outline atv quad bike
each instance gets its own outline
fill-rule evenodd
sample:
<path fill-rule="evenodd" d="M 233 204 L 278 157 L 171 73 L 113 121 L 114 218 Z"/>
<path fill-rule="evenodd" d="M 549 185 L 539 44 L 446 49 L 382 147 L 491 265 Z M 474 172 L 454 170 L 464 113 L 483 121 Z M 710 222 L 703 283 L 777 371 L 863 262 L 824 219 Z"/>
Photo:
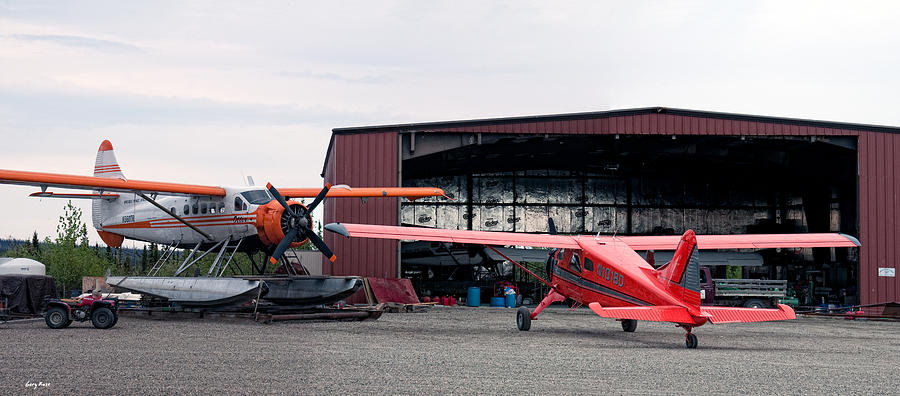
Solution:
<path fill-rule="evenodd" d="M 85 321 L 90 320 L 95 328 L 102 329 L 107 329 L 113 327 L 117 322 L 118 318 L 117 301 L 109 299 L 96 298 L 92 296 L 86 296 L 76 303 L 55 299 L 48 301 L 48 308 L 45 314 L 45 321 L 48 327 L 55 329 L 59 329 L 67 327 L 74 321 Z"/>

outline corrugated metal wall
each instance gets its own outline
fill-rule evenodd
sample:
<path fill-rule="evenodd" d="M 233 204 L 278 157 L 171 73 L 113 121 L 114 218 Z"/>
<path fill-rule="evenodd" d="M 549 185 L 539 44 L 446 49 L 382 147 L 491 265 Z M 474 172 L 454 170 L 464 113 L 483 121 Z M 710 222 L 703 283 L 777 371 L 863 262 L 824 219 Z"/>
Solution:
<path fill-rule="evenodd" d="M 900 219 L 897 214 L 897 198 L 900 193 L 900 173 L 896 168 L 900 162 L 895 160 L 896 153 L 900 153 L 900 138 L 895 134 L 864 132 L 859 139 L 859 153 L 860 241 L 862 245 L 860 252 L 860 296 L 862 304 L 870 304 L 895 301 L 900 301 L 900 277 L 879 277 L 877 272 L 880 267 L 896 268 L 896 261 L 900 256 Z"/>
<path fill-rule="evenodd" d="M 397 133 L 379 133 L 373 134 L 335 135 L 325 172 L 325 180 L 333 184 L 345 184 L 355 187 L 398 187 L 398 146 Z M 336 252 L 337 258 L 334 264 L 323 258 L 323 273 L 333 275 L 358 275 L 388 278 L 398 277 L 398 241 L 357 238 L 349 239 L 326 231 L 323 241 Z M 328 199 L 324 207 L 324 223 L 347 222 L 386 225 L 397 225 L 398 213 L 398 198 L 372 198 L 365 201 L 354 198 Z"/>
<path fill-rule="evenodd" d="M 530 121 L 526 118 L 470 124 L 465 126 L 430 124 L 411 125 L 408 129 L 418 132 L 554 134 L 741 135 L 826 136 L 831 135 L 859 136 L 859 181 L 860 239 L 863 246 L 860 250 L 860 298 L 862 304 L 867 304 L 900 300 L 900 278 L 877 277 L 878 267 L 895 267 L 895 259 L 900 257 L 900 218 L 896 218 L 896 201 L 900 188 L 900 171 L 895 171 L 895 146 L 900 153 L 898 134 L 806 125 L 802 122 L 766 120 L 762 117 L 751 120 L 696 116 L 651 113 L 634 115 L 586 117 L 582 116 L 556 121 Z M 335 133 L 333 147 L 326 164 L 326 180 L 360 186 L 392 186 L 397 184 L 397 134 L 408 127 L 399 127 L 394 130 L 352 134 Z M 378 276 L 390 273 L 393 277 L 397 270 L 396 243 L 377 241 L 336 241 L 330 232 L 325 239 L 341 258 L 333 273 Z M 334 200 L 326 206 L 325 222 L 336 221 L 398 225 L 397 201 L 362 204 Z"/>

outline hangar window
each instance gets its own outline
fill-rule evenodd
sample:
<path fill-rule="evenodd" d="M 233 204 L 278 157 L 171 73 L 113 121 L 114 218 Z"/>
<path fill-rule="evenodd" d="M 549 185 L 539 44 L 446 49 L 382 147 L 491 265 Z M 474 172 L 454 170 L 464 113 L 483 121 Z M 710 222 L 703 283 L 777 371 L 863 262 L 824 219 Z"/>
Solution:
<path fill-rule="evenodd" d="M 585 258 L 584 265 L 584 270 L 586 271 L 593 272 L 594 270 L 594 264 L 591 259 L 587 258 Z"/>
<path fill-rule="evenodd" d="M 190 206 L 187 204 L 185 204 L 183 208 L 183 215 L 187 215 L 190 214 Z"/>

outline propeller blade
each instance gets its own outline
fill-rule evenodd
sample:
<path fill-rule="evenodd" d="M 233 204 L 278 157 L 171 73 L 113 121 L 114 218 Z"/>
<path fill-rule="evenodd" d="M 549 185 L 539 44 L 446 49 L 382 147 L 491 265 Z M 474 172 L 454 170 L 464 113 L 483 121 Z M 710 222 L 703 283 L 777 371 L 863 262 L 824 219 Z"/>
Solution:
<path fill-rule="evenodd" d="M 313 244 L 318 248 L 320 252 L 332 262 L 336 261 L 336 256 L 318 235 L 314 231 L 309 230 L 306 235 Z"/>
<path fill-rule="evenodd" d="M 285 209 L 287 211 L 294 214 L 293 210 L 291 210 L 283 196 L 280 193 L 271 183 L 267 183 L 267 189 L 273 196 Z"/>
<path fill-rule="evenodd" d="M 276 264 L 278 259 L 283 255 L 288 248 L 290 244 L 294 239 L 297 236 L 298 232 L 296 229 L 291 229 L 284 237 L 278 245 L 270 258 L 270 262 L 273 264 Z"/>
<path fill-rule="evenodd" d="M 325 186 L 315 198 L 312 202 L 307 208 L 307 212 L 312 212 L 315 207 L 324 199 L 331 187 L 330 183 L 325 185 Z"/>
<path fill-rule="evenodd" d="M 340 223 L 330 223 L 326 225 L 325 224 L 324 229 L 344 236 L 349 238 L 349 234 L 345 226 L 344 226 Z"/>
<path fill-rule="evenodd" d="M 558 233 L 554 222 L 552 218 L 548 218 L 548 230 L 550 235 L 555 235 Z"/>

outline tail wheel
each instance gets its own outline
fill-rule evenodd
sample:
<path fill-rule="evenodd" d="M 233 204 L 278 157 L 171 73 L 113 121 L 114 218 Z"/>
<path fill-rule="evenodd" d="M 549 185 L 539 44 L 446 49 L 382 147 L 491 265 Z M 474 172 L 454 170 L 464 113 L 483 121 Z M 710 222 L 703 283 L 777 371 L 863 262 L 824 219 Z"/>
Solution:
<path fill-rule="evenodd" d="M 72 322 L 69 318 L 67 310 L 60 307 L 51 307 L 45 314 L 45 321 L 48 327 L 55 329 L 61 329 L 66 327 Z"/>
<path fill-rule="evenodd" d="M 687 333 L 689 334 L 686 334 L 686 339 L 685 343 L 687 348 L 692 349 L 696 348 L 698 344 L 698 341 L 697 336 L 691 333 Z"/>
<path fill-rule="evenodd" d="M 116 321 L 113 312 L 109 308 L 101 307 L 94 310 L 91 319 L 92 323 L 95 328 L 102 329 L 106 329 L 110 328 L 115 325 Z"/>
<path fill-rule="evenodd" d="M 627 319 L 622 319 L 621 324 L 623 331 L 628 332 L 633 332 L 636 330 L 637 326 L 637 320 Z"/>
<path fill-rule="evenodd" d="M 517 311 L 517 328 L 521 331 L 529 331 L 531 324 L 531 313 L 529 309 L 525 307 L 520 307 Z"/>

